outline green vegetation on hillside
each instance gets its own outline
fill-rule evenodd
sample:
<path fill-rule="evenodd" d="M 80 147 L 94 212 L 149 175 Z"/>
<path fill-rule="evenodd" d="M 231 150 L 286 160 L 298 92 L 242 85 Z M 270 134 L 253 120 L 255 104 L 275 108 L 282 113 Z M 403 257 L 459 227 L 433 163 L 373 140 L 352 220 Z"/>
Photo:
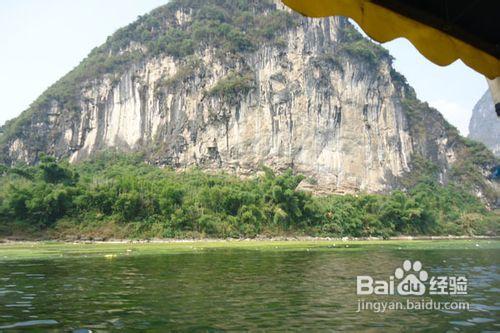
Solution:
<path fill-rule="evenodd" d="M 245 237 L 281 235 L 352 236 L 388 236 L 402 234 L 496 234 L 498 215 L 487 211 L 479 201 L 456 185 L 441 186 L 428 179 L 420 182 L 407 192 L 396 191 L 390 195 L 357 195 L 316 197 L 298 190 L 297 186 L 304 178 L 289 171 L 278 175 L 265 167 L 261 176 L 245 180 L 224 174 L 210 175 L 197 170 L 177 172 L 144 164 L 140 155 L 122 156 L 107 154 L 93 160 L 74 166 L 45 157 L 37 167 L 0 168 L 0 236 L 43 235 L 47 237 L 81 236 L 102 238 L 117 237 L 128 238 Z"/>
<path fill-rule="evenodd" d="M 252 51 L 259 46 L 272 40 L 280 33 L 299 24 L 298 16 L 282 11 L 277 11 L 271 1 L 259 1 L 255 2 L 223 0 L 215 1 L 185 1 L 174 1 L 168 5 L 153 11 L 150 16 L 132 27 L 126 28 L 128 32 L 125 37 L 117 36 L 119 46 L 125 41 L 136 40 L 145 45 L 152 54 L 166 53 L 175 57 L 184 57 L 192 54 L 197 50 L 207 48 L 213 48 L 218 50 L 221 56 L 227 57 L 228 53 L 238 53 Z M 176 10 L 181 10 L 185 12 L 191 11 L 192 24 L 187 24 L 173 28 L 169 27 L 163 35 L 156 32 L 162 28 L 164 17 L 173 16 Z M 256 16 L 256 12 L 262 14 Z"/>
<path fill-rule="evenodd" d="M 384 59 L 392 63 L 392 57 L 389 53 L 388 50 L 368 39 L 362 36 L 360 32 L 357 31 L 353 25 L 349 24 L 343 27 L 339 32 L 340 38 L 342 42 L 340 51 L 356 59 L 363 61 L 373 68 L 375 68 L 381 64 Z"/>
<path fill-rule="evenodd" d="M 402 108 L 409 126 L 411 136 L 426 152 L 416 152 L 412 158 L 413 162 L 412 173 L 416 175 L 426 174 L 429 179 L 437 179 L 439 168 L 423 158 L 423 155 L 431 156 L 437 155 L 440 148 L 439 143 L 452 150 L 460 157 L 453 161 L 449 174 L 446 175 L 448 180 L 460 185 L 460 187 L 469 191 L 479 189 L 485 196 L 488 201 L 495 202 L 498 194 L 487 182 L 488 172 L 492 173 L 494 168 L 499 165 L 500 161 L 484 144 L 462 137 L 457 129 L 446 121 L 439 111 L 418 100 L 412 88 L 408 86 L 403 77 L 399 75 L 401 81 L 397 81 L 405 91 L 406 96 L 402 99 Z M 404 181 L 404 185 L 411 185 L 408 179 Z M 413 179 L 410 173 L 407 178 Z M 446 137 L 446 141 L 441 140 Z"/>
<path fill-rule="evenodd" d="M 255 84 L 253 76 L 251 74 L 247 74 L 243 75 L 239 73 L 232 72 L 228 74 L 225 78 L 221 79 L 213 88 L 208 91 L 208 96 L 217 96 L 221 98 L 230 104 L 235 104 L 253 88 Z"/>

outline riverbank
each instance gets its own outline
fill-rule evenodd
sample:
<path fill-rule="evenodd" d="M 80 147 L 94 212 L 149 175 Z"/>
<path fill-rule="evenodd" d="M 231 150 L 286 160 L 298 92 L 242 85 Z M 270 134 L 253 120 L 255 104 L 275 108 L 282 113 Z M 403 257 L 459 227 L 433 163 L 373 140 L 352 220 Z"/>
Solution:
<path fill-rule="evenodd" d="M 60 243 L 105 244 L 115 244 L 160 243 L 180 243 L 213 242 L 293 242 L 293 241 L 306 242 L 340 241 L 344 242 L 381 241 L 405 241 L 444 240 L 500 240 L 500 236 L 478 235 L 473 236 L 467 235 L 460 236 L 449 235 L 445 236 L 398 236 L 385 238 L 381 237 L 324 237 L 302 236 L 263 237 L 249 238 L 238 238 L 240 239 L 230 238 L 225 239 L 217 238 L 197 238 L 175 239 L 102 239 L 99 238 L 85 239 L 16 239 L 8 238 L 0 239 L 0 244 L 14 244 L 49 243 Z"/>
<path fill-rule="evenodd" d="M 369 240 L 363 239 L 317 239 L 297 239 L 279 240 L 275 239 L 259 240 L 254 239 L 236 240 L 218 240 L 214 239 L 196 240 L 166 240 L 132 241 L 80 242 L 8 242 L 0 244 L 0 261 L 20 260 L 29 259 L 35 260 L 58 259 L 73 259 L 93 257 L 101 257 L 107 259 L 143 255 L 175 254 L 186 253 L 200 253 L 213 250 L 240 250 L 263 251 L 330 251 L 334 250 L 347 251 L 396 250 L 429 250 L 496 249 L 500 250 L 500 240 L 496 238 L 471 238 L 439 239 L 427 240 L 421 239 L 387 240 L 373 239 Z"/>
<path fill-rule="evenodd" d="M 243 179 L 223 173 L 208 174 L 195 170 L 180 172 L 147 165 L 137 156 L 110 155 L 74 165 L 45 158 L 39 165 L 18 169 L 8 169 L 0 180 L 0 197 L 2 204 L 0 211 L 0 236 L 20 240 L 31 239 L 35 240 L 56 239 L 71 241 L 81 240 L 138 239 L 171 238 L 185 239 L 198 238 L 239 238 L 308 236 L 325 237 L 353 236 L 358 237 L 390 237 L 401 235 L 497 235 L 500 211 L 492 211 L 474 195 L 469 193 L 459 184 L 442 186 L 426 177 L 408 184 L 408 190 L 383 194 L 328 195 L 316 196 L 301 190 L 300 184 L 305 181 L 303 176 L 295 174 L 290 170 L 277 174 L 266 168 L 263 173 L 251 178 Z M 49 175 L 59 175 L 58 179 L 51 179 Z"/>

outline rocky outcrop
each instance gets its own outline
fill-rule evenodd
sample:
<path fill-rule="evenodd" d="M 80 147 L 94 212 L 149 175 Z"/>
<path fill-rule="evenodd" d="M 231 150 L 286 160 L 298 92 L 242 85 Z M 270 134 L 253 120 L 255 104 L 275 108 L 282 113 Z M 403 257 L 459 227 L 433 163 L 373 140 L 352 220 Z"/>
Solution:
<path fill-rule="evenodd" d="M 500 118 L 496 117 L 495 108 L 490 91 L 488 89 L 474 107 L 469 125 L 469 138 L 481 142 L 491 149 L 496 156 L 500 158 Z"/>
<path fill-rule="evenodd" d="M 9 163 L 20 161 L 35 163 L 41 151 L 76 163 L 102 150 L 143 151 L 152 163 L 177 168 L 200 167 L 207 170 L 223 170 L 243 175 L 254 174 L 263 164 L 278 170 L 291 168 L 308 176 L 301 186 L 323 193 L 341 193 L 361 191 L 382 192 L 401 186 L 400 178 L 412 171 L 412 158 L 417 154 L 438 165 L 440 181 L 446 182 L 453 163 L 460 159 L 464 145 L 454 129 L 450 127 L 438 112 L 417 101 L 413 91 L 405 82 L 404 78 L 393 70 L 390 57 L 385 50 L 361 37 L 345 18 L 308 19 L 289 14 L 287 29 L 280 29 L 266 42 L 251 48 L 238 44 L 242 50 L 221 55 L 220 47 L 199 42 L 188 56 L 179 56 L 176 51 L 149 53 L 147 45 L 132 41 L 115 53 L 114 57 L 140 50 L 143 55 L 128 62 L 122 70 L 98 74 L 79 81 L 76 90 L 63 101 L 53 94 L 36 104 L 20 118 L 7 125 L 1 138 L 4 162 Z M 165 7 L 171 15 L 163 17 L 166 34 L 172 28 L 189 34 L 200 16 L 198 9 L 189 7 L 190 1 L 175 1 Z M 268 4 L 253 15 L 272 18 L 275 12 L 285 10 L 280 4 Z M 250 25 L 243 35 L 254 36 Z"/>

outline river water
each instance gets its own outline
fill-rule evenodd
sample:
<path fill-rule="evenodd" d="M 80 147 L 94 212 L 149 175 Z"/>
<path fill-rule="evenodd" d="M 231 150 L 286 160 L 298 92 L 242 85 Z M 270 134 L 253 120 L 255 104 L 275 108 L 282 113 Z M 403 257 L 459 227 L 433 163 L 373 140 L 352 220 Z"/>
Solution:
<path fill-rule="evenodd" d="M 122 256 L 112 259 L 101 257 L 40 260 L 13 260 L 0 262 L 0 331 L 75 332 L 141 331 L 155 332 L 178 331 L 222 332 L 227 331 L 317 331 L 390 332 L 413 331 L 439 332 L 472 331 L 500 331 L 500 259 L 498 250 L 487 249 L 449 250 L 400 250 L 393 248 L 345 250 L 323 248 L 286 251 L 265 251 L 234 249 L 212 249 L 195 253 L 186 253 L 132 256 Z M 469 303 L 469 310 L 428 309 L 416 310 L 358 311 L 359 300 L 382 301 L 405 301 L 409 296 L 357 296 L 356 291 L 356 275 L 369 275 L 379 279 L 388 279 L 405 260 L 420 261 L 428 275 L 467 276 L 467 294 L 458 296 L 432 296 L 419 298 L 437 301 L 460 301 Z"/>

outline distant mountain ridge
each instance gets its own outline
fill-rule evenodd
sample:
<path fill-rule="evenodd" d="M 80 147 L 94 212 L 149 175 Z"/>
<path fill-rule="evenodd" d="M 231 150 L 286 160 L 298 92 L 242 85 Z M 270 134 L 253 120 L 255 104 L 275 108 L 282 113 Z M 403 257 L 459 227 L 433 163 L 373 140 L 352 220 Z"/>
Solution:
<path fill-rule="evenodd" d="M 473 109 L 472 116 L 469 125 L 469 138 L 481 142 L 491 149 L 496 156 L 500 158 L 500 118 L 496 116 L 493 100 L 490 92 L 488 89 L 477 103 Z"/>

